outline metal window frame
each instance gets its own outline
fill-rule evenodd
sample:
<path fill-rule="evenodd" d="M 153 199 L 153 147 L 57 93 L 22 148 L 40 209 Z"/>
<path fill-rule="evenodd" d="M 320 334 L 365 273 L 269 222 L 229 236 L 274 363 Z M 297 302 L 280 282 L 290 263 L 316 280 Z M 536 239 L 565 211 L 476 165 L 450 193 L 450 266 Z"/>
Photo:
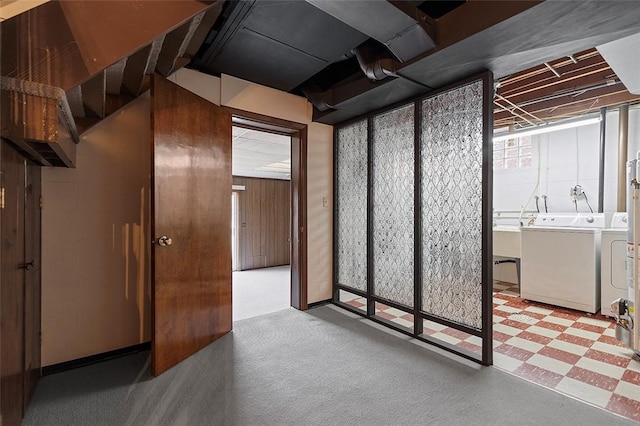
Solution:
<path fill-rule="evenodd" d="M 493 74 L 489 71 L 485 71 L 423 95 L 405 100 L 339 124 L 334 127 L 333 172 L 334 205 L 333 214 L 333 303 L 337 306 L 419 340 L 483 365 L 493 365 L 492 327 L 493 319 L 492 289 L 493 285 L 492 238 L 492 220 L 493 175 L 492 166 L 493 102 Z M 482 81 L 483 93 L 482 201 L 482 302 L 482 329 L 477 329 L 430 314 L 421 310 L 422 302 L 422 247 L 421 240 L 422 230 L 421 181 L 420 177 L 421 163 L 420 146 L 422 101 L 477 81 Z M 414 307 L 409 307 L 374 295 L 375 278 L 373 272 L 373 117 L 405 106 L 414 103 L 414 280 Z M 337 216 L 339 207 L 338 186 L 338 132 L 341 128 L 366 119 L 367 124 L 367 292 L 339 284 L 337 280 L 337 248 L 339 231 Z M 431 321 L 482 338 L 482 348 L 480 356 L 475 353 L 423 334 L 423 320 Z M 414 319 L 412 330 L 375 315 L 375 303 L 381 303 L 412 315 Z M 365 312 L 340 301 L 340 290 L 365 298 L 367 302 Z"/>

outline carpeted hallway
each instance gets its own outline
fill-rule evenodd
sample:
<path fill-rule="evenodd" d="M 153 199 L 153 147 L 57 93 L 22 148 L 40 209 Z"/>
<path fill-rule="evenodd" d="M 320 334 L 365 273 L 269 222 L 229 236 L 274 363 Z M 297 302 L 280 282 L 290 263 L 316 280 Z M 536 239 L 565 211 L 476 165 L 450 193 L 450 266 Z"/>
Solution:
<path fill-rule="evenodd" d="M 233 289 L 232 293 L 233 299 L 233 320 L 237 321 L 289 308 L 290 304 L 290 265 L 233 272 Z"/>
<path fill-rule="evenodd" d="M 407 424 L 436 425 L 557 425 L 562 424 L 595 425 L 634 424 L 630 421 L 492 368 L 481 367 L 453 360 L 375 327 L 332 306 L 324 306 L 305 312 L 289 309 L 236 322 L 232 332 L 158 378 L 150 378 L 148 370 L 148 352 L 42 378 L 23 425 L 366 425 L 403 425 Z"/>

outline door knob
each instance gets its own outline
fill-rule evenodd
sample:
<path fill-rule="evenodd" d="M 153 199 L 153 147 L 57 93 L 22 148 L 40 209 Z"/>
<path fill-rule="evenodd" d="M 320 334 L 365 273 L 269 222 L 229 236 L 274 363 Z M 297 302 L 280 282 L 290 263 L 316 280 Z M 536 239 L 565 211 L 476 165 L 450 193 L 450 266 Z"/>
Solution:
<path fill-rule="evenodd" d="M 172 240 L 170 237 L 166 236 L 160 236 L 162 237 L 158 238 L 158 245 L 165 247 L 167 246 L 171 246 L 172 244 Z"/>
<path fill-rule="evenodd" d="M 34 261 L 30 261 L 30 262 L 23 264 L 20 267 L 18 267 L 27 271 L 33 268 L 34 264 Z"/>

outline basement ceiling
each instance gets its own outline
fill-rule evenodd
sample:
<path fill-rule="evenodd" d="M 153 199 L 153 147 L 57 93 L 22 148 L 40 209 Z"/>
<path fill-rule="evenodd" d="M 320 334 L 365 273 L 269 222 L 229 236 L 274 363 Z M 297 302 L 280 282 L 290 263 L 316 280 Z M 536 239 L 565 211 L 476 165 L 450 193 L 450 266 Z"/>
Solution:
<path fill-rule="evenodd" d="M 283 0 L 275 1 L 233 0 L 225 3 L 224 10 L 189 66 L 212 75 L 227 74 L 306 97 L 313 103 L 313 121 L 336 124 L 400 101 L 423 94 L 489 68 L 500 82 L 526 69 L 585 51 L 640 32 L 640 7 L 633 2 L 591 1 L 441 1 L 329 0 Z"/>
<path fill-rule="evenodd" d="M 626 103 L 632 104 L 640 102 L 640 95 L 630 93 L 612 68 L 596 49 L 590 49 L 544 63 L 497 80 L 494 101 L 494 128 L 510 126 L 520 128 L 543 124 L 551 121 L 598 112 L 602 107 L 613 107 Z"/>
<path fill-rule="evenodd" d="M 637 75 L 633 62 L 636 37 L 640 32 L 640 7 L 637 2 L 600 0 L 586 1 L 524 0 L 520 1 L 318 0 L 178 0 L 158 2 L 86 1 L 50 1 L 2 22 L 0 136 L 11 141 L 34 161 L 45 166 L 75 166 L 75 146 L 84 132 L 147 90 L 151 72 L 167 76 L 185 65 L 213 75 L 224 73 L 306 97 L 313 105 L 313 121 L 334 125 L 404 100 L 429 93 L 434 89 L 489 69 L 500 84 L 496 104 L 496 124 L 524 126 L 638 100 L 625 89 Z M 597 45 L 613 63 L 607 64 L 594 49 Z"/>
<path fill-rule="evenodd" d="M 290 180 L 291 168 L 291 137 L 283 135 L 234 126 L 232 133 L 232 175 L 237 176 Z"/>

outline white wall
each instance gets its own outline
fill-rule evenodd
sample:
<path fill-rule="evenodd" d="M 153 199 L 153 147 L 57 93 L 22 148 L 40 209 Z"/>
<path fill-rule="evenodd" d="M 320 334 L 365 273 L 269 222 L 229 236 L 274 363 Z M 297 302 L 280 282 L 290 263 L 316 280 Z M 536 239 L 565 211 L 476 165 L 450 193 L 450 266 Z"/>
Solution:
<path fill-rule="evenodd" d="M 98 124 L 83 135 L 77 147 L 77 169 L 47 167 L 42 169 L 42 365 L 46 366 L 141 343 L 150 340 L 149 234 L 150 116 L 148 95 L 144 95 Z"/>
<path fill-rule="evenodd" d="M 540 161 L 540 185 L 535 195 L 547 195 L 549 212 L 574 212 L 575 208 L 569 197 L 569 189 L 577 184 L 582 185 L 595 212 L 598 208 L 599 150 L 599 123 L 587 126 L 538 135 L 532 137 L 533 166 L 526 168 L 494 171 L 494 210 L 519 210 L 524 206 L 535 187 L 537 178 L 537 166 Z M 612 212 L 616 210 L 617 171 L 618 111 L 607 113 L 606 134 L 604 212 Z M 640 147 L 640 109 L 630 109 L 629 155 L 630 159 Z M 585 201 L 578 201 L 579 211 L 589 211 Z M 524 208 L 535 211 L 535 201 L 531 200 Z M 542 210 L 542 199 L 540 205 Z"/>
<path fill-rule="evenodd" d="M 526 210 L 536 210 L 534 198 L 526 204 L 532 193 L 539 196 L 546 195 L 549 212 L 575 212 L 575 206 L 570 199 L 569 189 L 577 184 L 582 186 L 594 211 L 598 211 L 599 181 L 600 124 L 593 124 L 587 126 L 532 136 L 533 163 L 531 167 L 506 170 L 494 170 L 494 211 L 510 211 L 519 210 L 524 206 Z M 604 212 L 616 212 L 618 159 L 617 151 L 619 115 L 617 109 L 607 113 L 605 147 Z M 640 148 L 640 108 L 631 108 L 629 114 L 629 158 L 635 158 L 635 154 Z M 511 263 L 494 267 L 494 278 L 505 281 L 516 282 L 515 268 Z M 578 200 L 578 208 L 579 212 L 588 212 L 589 208 L 584 200 Z M 517 220 L 498 220 L 497 224 L 517 224 Z M 538 190 L 534 191 L 538 176 L 538 163 L 540 167 L 540 182 Z M 544 212 L 544 201 L 539 199 L 540 210 Z"/>
<path fill-rule="evenodd" d="M 44 206 L 42 213 L 43 226 L 42 245 L 42 364 L 47 366 L 148 341 L 150 337 L 150 265 L 149 261 L 150 133 L 149 97 L 147 93 L 99 123 L 83 135 L 77 149 L 77 168 L 44 168 L 42 178 Z M 332 207 L 322 207 L 323 196 L 331 200 L 332 184 L 332 127 L 311 122 L 311 109 L 306 99 L 225 76 L 221 79 L 188 70 L 182 70 L 173 77 L 174 81 L 199 95 L 216 103 L 302 123 L 308 125 L 308 298 L 309 303 L 331 298 L 332 236 Z"/>
<path fill-rule="evenodd" d="M 307 180 L 307 213 L 308 283 L 308 304 L 331 298 L 332 280 L 332 244 L 333 224 L 332 220 L 333 132 L 332 126 L 312 122 L 312 105 L 304 98 L 226 75 L 219 78 L 188 69 L 183 68 L 171 76 L 171 80 L 198 95 L 216 104 L 308 125 Z M 329 205 L 323 206 L 323 200 L 326 196 Z"/>

